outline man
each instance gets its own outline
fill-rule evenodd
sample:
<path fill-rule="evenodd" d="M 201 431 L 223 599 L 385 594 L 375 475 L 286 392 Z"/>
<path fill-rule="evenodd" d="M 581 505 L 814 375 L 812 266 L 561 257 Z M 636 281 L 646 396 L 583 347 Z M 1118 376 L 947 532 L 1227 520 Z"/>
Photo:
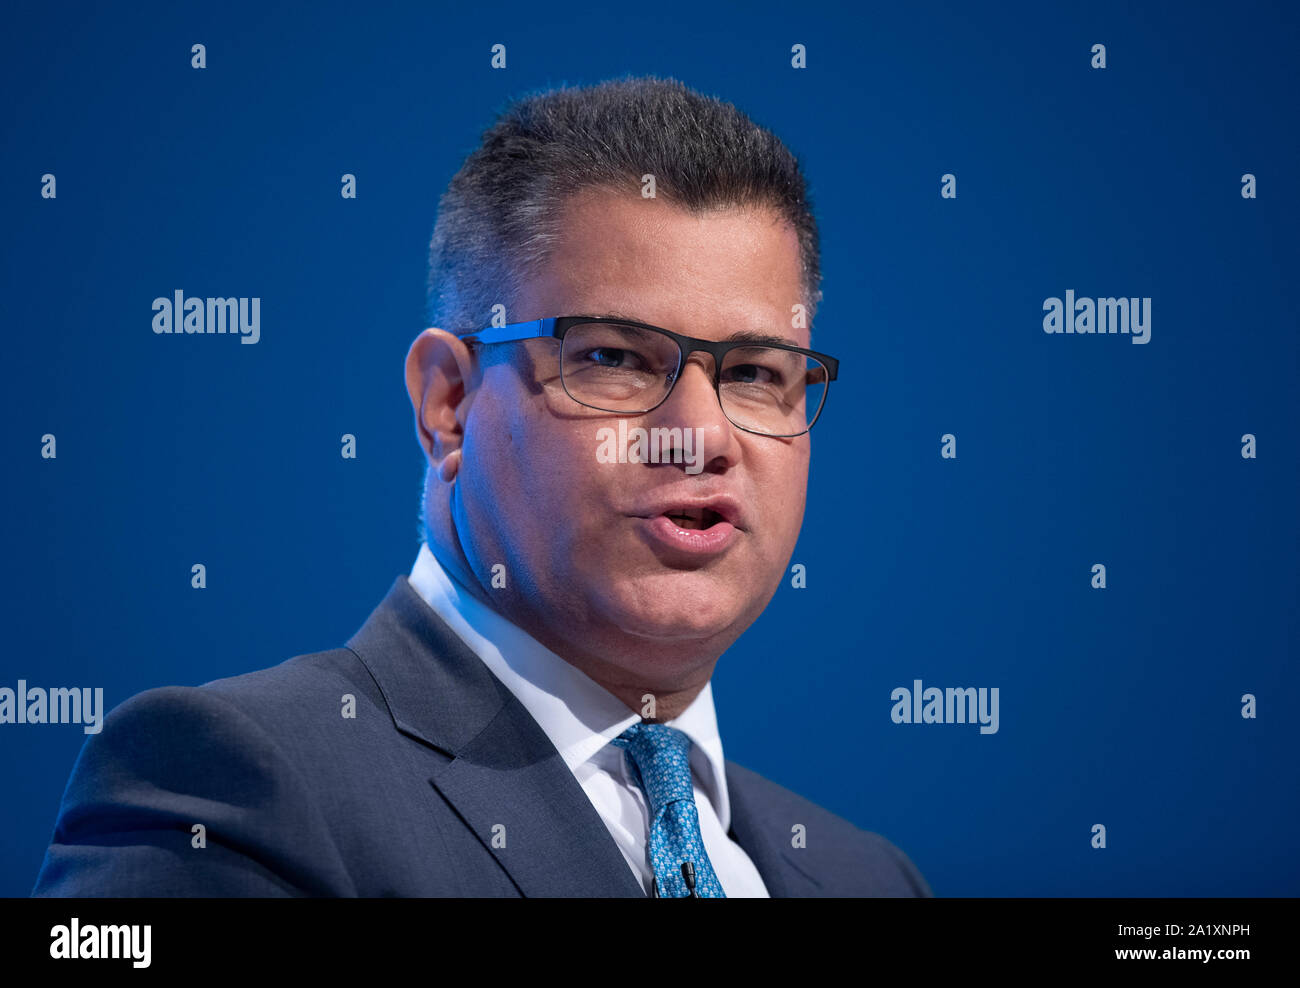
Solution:
<path fill-rule="evenodd" d="M 899 849 L 724 758 L 709 681 L 718 658 L 759 615 L 783 579 L 803 518 L 812 429 L 837 368 L 834 359 L 811 350 L 808 326 L 820 295 L 817 235 L 798 165 L 781 143 L 728 104 L 703 97 L 674 82 L 644 79 L 546 93 L 514 104 L 484 136 L 442 198 L 430 254 L 431 324 L 410 346 L 405 377 L 428 467 L 424 495 L 425 537 L 410 577 L 400 577 L 348 646 L 200 687 L 153 689 L 122 704 L 87 744 L 73 772 L 36 895 L 660 896 L 930 895 L 926 882 Z"/>

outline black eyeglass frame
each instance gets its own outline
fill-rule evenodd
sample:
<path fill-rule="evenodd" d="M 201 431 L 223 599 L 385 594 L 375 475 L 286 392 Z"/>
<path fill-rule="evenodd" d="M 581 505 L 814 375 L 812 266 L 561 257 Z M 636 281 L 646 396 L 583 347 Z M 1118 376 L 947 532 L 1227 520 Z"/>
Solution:
<path fill-rule="evenodd" d="M 648 408 L 639 410 L 609 409 L 578 399 L 569 391 L 561 363 L 561 382 L 570 398 L 581 405 L 614 414 L 644 414 L 657 408 L 668 399 L 679 380 L 682 366 L 693 352 L 707 352 L 714 357 L 713 386 L 723 412 L 731 423 L 743 431 L 772 438 L 793 438 L 809 433 L 824 410 L 829 393 L 829 383 L 837 378 L 839 361 L 829 355 L 791 344 L 745 339 L 714 341 L 687 336 L 656 326 L 621 318 L 586 316 L 546 317 L 460 334 L 465 342 L 486 345 L 514 342 L 536 338 L 554 338 L 563 343 L 564 337 L 573 327 L 584 324 L 599 323 L 626 326 L 660 334 L 674 340 L 679 352 L 679 361 L 668 389 L 658 402 Z M 736 423 L 727 412 L 720 393 L 720 375 L 725 355 L 735 349 L 759 346 L 785 350 L 811 357 L 823 365 L 827 373 L 826 385 L 817 410 L 802 432 L 784 435 L 761 432 Z"/>

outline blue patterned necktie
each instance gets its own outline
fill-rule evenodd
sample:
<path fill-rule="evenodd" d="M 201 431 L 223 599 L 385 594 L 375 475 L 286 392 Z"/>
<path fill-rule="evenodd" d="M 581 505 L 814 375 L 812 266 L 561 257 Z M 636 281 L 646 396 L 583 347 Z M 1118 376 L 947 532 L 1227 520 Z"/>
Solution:
<path fill-rule="evenodd" d="M 650 817 L 647 856 L 652 868 L 659 897 L 689 897 L 691 892 L 683 873 L 683 863 L 690 862 L 697 897 L 726 897 L 704 848 L 695 801 L 689 759 L 691 741 L 685 733 L 664 724 L 638 723 L 629 728 L 610 743 L 624 749 L 631 764 L 633 778 L 646 797 Z"/>

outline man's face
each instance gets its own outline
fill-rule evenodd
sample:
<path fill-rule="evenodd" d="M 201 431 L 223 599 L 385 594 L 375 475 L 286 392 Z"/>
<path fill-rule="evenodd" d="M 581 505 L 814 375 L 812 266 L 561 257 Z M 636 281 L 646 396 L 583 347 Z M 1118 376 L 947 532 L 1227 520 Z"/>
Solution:
<path fill-rule="evenodd" d="M 453 515 L 467 558 L 484 587 L 490 586 L 492 565 L 506 565 L 506 611 L 555 650 L 588 651 L 651 687 L 679 680 L 728 647 L 761 612 L 779 585 L 795 545 L 805 506 L 810 438 L 773 438 L 740 431 L 725 417 L 712 383 L 712 356 L 701 352 L 690 356 L 669 399 L 649 413 L 621 416 L 581 406 L 566 394 L 559 376 L 559 342 L 545 339 L 486 348 L 479 388 L 471 395 Z M 770 335 L 806 348 L 809 331 L 792 329 L 792 306 L 803 301 L 798 243 L 794 230 L 770 210 L 732 209 L 694 215 L 659 200 L 601 190 L 575 197 L 564 214 L 563 233 L 543 274 L 530 283 L 507 316 L 510 322 L 565 315 L 616 315 L 708 340 L 724 340 L 739 332 Z M 621 418 L 629 428 L 703 430 L 703 470 L 680 463 L 601 462 L 599 429 L 618 428 Z M 685 535 L 665 515 L 704 502 L 733 517 L 734 525 Z"/>

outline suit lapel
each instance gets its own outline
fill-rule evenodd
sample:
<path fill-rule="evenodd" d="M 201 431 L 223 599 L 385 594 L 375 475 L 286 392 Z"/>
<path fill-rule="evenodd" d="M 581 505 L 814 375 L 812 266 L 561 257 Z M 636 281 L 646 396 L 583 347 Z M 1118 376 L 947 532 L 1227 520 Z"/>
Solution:
<path fill-rule="evenodd" d="M 415 592 L 404 576 L 399 576 L 386 597 L 348 644 L 370 671 L 384 697 L 398 731 L 450 757 L 424 784 L 432 784 L 502 867 L 524 896 L 645 896 L 642 889 L 594 807 L 544 732 L 524 707 Z"/>
<path fill-rule="evenodd" d="M 756 867 L 771 897 L 805 897 L 823 895 L 821 883 L 802 869 L 788 849 L 793 821 L 773 818 L 758 789 L 763 780 L 754 773 L 728 760 L 726 767 L 732 821 L 729 835 L 744 850 Z"/>

